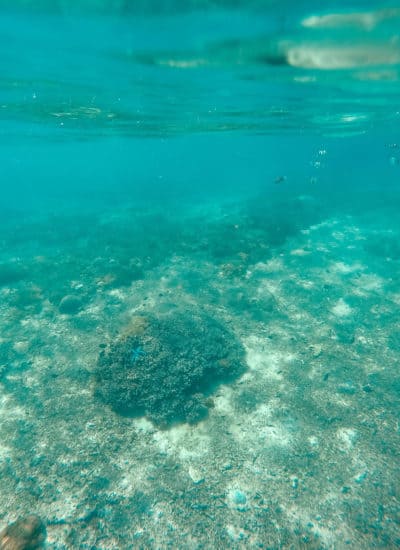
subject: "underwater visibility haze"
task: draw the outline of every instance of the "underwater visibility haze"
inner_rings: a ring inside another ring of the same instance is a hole
[[[336,2],[253,0],[109,0],[1,1],[0,6],[0,171],[0,549],[180,549],[359,549],[400,547],[400,314],[400,5],[383,2]]]

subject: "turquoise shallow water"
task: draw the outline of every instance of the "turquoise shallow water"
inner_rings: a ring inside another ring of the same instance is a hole
[[[400,546],[399,455],[400,159],[400,6],[358,2],[320,6],[312,2],[145,2],[5,2],[0,3],[1,68],[0,83],[0,163],[1,169],[0,288],[0,548],[7,548],[9,537],[18,548],[85,549],[290,549],[395,548]]]

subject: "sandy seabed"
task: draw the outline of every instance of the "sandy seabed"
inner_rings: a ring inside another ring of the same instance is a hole
[[[47,524],[47,547],[52,549],[205,548],[393,548],[400,545],[399,462],[399,410],[400,292],[396,281],[400,280],[399,228],[385,226],[376,219],[333,212],[315,219],[298,220],[286,231],[259,221],[234,203],[189,211],[183,221],[169,223],[150,212],[132,220],[129,208],[104,213],[92,240],[89,220],[83,217],[74,223],[81,238],[66,238],[67,222],[61,220],[58,241],[44,232],[48,219],[25,221],[3,242],[1,271],[0,394],[0,492],[2,496],[1,521],[3,525],[30,513],[37,513]],[[247,370],[241,378],[215,389],[207,418],[195,425],[180,424],[165,430],[158,429],[147,419],[120,416],[95,397],[94,376],[100,346],[114,340],[135,316],[168,308],[172,303],[181,308],[195,304],[227,326],[246,349]],[[31,239],[17,238],[29,229],[36,228]],[[65,306],[64,296],[74,296],[78,301]]]

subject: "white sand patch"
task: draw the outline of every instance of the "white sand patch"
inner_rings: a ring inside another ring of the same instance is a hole
[[[307,440],[309,444],[312,449],[318,449],[319,447],[319,439],[315,436],[309,436]]]
[[[400,293],[392,293],[389,295],[389,299],[393,301],[395,304],[400,305]]]
[[[284,264],[282,260],[283,259],[276,257],[278,258],[273,258],[266,262],[265,263],[261,262],[257,263],[254,267],[254,271],[260,271],[268,273],[280,272],[281,271],[285,268]]]
[[[153,466],[145,467],[144,465],[138,466],[137,462],[134,462],[126,457],[123,461],[118,461],[118,466],[121,473],[121,477],[118,482],[118,492],[122,493],[126,496],[130,496],[139,490],[140,492],[145,487],[147,478],[153,474]]]
[[[217,413],[230,416],[234,414],[234,410],[231,403],[233,394],[232,389],[228,387],[223,387],[225,388],[221,388],[217,395],[213,398],[214,404],[214,409]]]
[[[168,454],[173,454],[174,450],[173,446],[168,438],[165,433],[161,432],[155,432],[154,437],[154,441],[156,445],[159,449],[161,453]]]
[[[297,285],[306,290],[307,290],[311,289],[315,287],[315,283],[313,281],[304,279],[300,279],[296,281],[296,283]]]
[[[189,465],[188,470],[188,474],[194,484],[198,484],[202,483],[205,479],[205,477],[201,470],[191,465]]]
[[[35,355],[32,360],[32,364],[35,370],[42,371],[43,371],[51,365],[55,364],[54,363],[51,359],[42,355]],[[68,359],[67,357],[67,361],[68,363]]]
[[[0,294],[0,296],[5,296],[5,297],[10,295],[12,294],[12,290],[10,288],[4,287],[6,288],[1,289]]]
[[[280,293],[279,283],[276,281],[271,281],[267,279],[264,279],[259,285],[256,292],[258,297],[259,295],[261,299],[266,297],[272,299],[276,299],[276,295]]]
[[[31,376],[33,375],[26,374],[24,377],[24,385],[29,388],[41,387],[42,385],[42,383],[38,380],[36,376]]]
[[[368,292],[381,291],[384,285],[384,280],[380,277],[374,274],[364,274],[360,276],[360,277],[353,281],[354,285],[360,290]]]
[[[300,256],[300,257],[309,255],[311,253],[310,251],[303,248],[298,248],[290,251],[290,255],[295,256]]]
[[[29,344],[29,342],[27,341],[16,341],[15,343],[14,341],[13,348],[14,350],[19,353],[24,353],[28,350]]]
[[[246,370],[248,371],[246,372],[241,376],[240,381],[238,381],[238,385],[245,385],[249,383],[255,376],[255,373],[250,370]]]
[[[195,430],[190,426],[186,424],[173,427],[167,431],[157,431],[153,434],[153,438],[160,451],[169,454],[173,454],[178,456],[181,461],[191,461],[201,458],[208,454],[210,447],[210,439],[207,433],[204,424],[197,424]]]
[[[259,435],[259,439],[261,439],[266,446],[276,446],[287,447],[290,445],[291,441],[290,435],[284,427],[277,425],[269,425],[260,428]]]
[[[281,370],[283,364],[292,362],[294,358],[293,354],[283,353],[269,347],[267,342],[262,338],[253,335],[246,340],[244,344],[247,354],[246,359],[248,367],[252,371],[256,371],[266,378],[270,379],[281,380],[282,376]]]
[[[361,263],[347,264],[343,263],[345,262],[337,262],[330,264],[329,269],[330,271],[335,272],[339,274],[343,274],[343,275],[352,273],[357,272],[364,269],[364,267]]]
[[[279,400],[272,400],[267,404],[260,405],[252,415],[246,418],[245,423],[245,430],[243,425],[238,422],[230,426],[230,431],[237,443],[247,448],[250,452],[256,452],[255,449],[263,448],[276,447],[289,447],[291,443],[291,436],[288,430],[279,422],[275,419],[275,410],[281,406]]]
[[[335,225],[337,225],[338,221],[336,220],[326,220],[318,224],[311,225],[309,228],[301,230],[301,233],[307,235],[315,231],[319,231],[320,229],[329,228]]]
[[[26,413],[25,409],[21,407],[14,404],[9,396],[4,394],[5,395],[0,395],[0,420],[1,422],[1,417],[6,418],[4,417],[9,417],[13,419],[20,418],[26,418]],[[10,379],[15,379],[10,376],[7,377]]]
[[[352,314],[352,308],[341,298],[331,310],[334,315],[338,317],[346,317]]]
[[[8,458],[11,458],[12,454],[12,449],[9,447],[1,443],[0,444],[0,462],[3,461]]]
[[[29,317],[25,318],[20,321],[21,326],[34,330],[38,331],[38,330],[42,329],[43,325],[43,321],[37,318]],[[49,322],[49,326],[53,326],[53,324]]]
[[[275,299],[278,304],[281,305],[280,295],[281,293],[281,285],[280,281],[271,280],[269,279],[264,279],[260,284],[257,289],[257,294],[261,296],[264,295],[270,295],[271,299]]]
[[[112,289],[107,293],[109,296],[120,300],[123,301],[126,299],[126,294],[120,289]]]
[[[71,281],[70,285],[71,287],[71,288],[79,290],[80,289],[84,288],[84,286],[82,282],[80,281]]]
[[[152,433],[156,430],[155,429],[153,425],[152,422],[145,417],[141,417],[134,420],[135,428],[136,430],[141,431],[145,433]]]
[[[315,319],[305,311],[296,311],[292,304],[290,307],[287,307],[287,312],[290,313],[291,318],[296,321],[301,322],[305,325],[304,326],[308,325],[312,325],[315,321]]]
[[[192,459],[203,457],[208,454],[210,446],[210,438],[204,435],[195,434],[197,435],[193,437],[189,441],[181,442],[177,448],[178,453],[179,457],[182,461],[186,461]]]
[[[358,434],[357,431],[351,428],[339,428],[336,433],[336,437],[338,438],[339,442],[340,449],[343,451],[347,451],[351,449],[354,445],[358,438]]]

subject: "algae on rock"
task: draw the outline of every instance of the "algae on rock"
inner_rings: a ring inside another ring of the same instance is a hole
[[[130,416],[146,416],[159,427],[167,427],[176,422],[196,423],[206,417],[211,401],[208,397],[219,384],[229,382],[243,374],[245,370],[245,354],[242,346],[233,333],[207,314],[192,308],[181,311],[173,310],[169,313],[158,316],[151,314],[136,324],[137,330],[133,329],[125,333],[100,353],[96,370],[96,395],[120,414]]]

